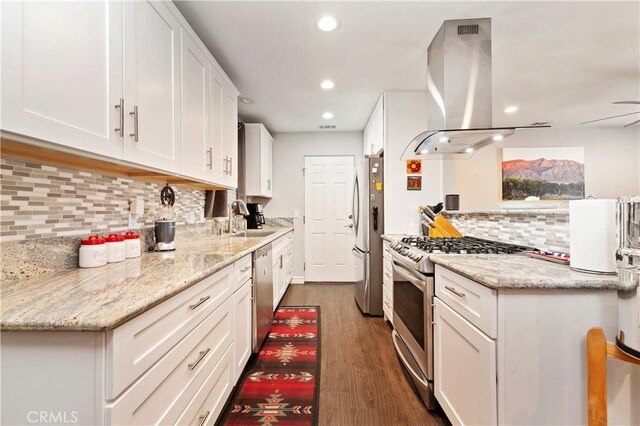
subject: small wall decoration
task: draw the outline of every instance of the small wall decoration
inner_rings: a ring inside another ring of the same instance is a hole
[[[422,177],[420,176],[407,176],[407,190],[412,191],[420,191],[421,189],[422,181]]]
[[[420,174],[421,172],[421,166],[422,160],[418,159],[409,159],[411,160],[406,160],[406,173],[409,174]]]
[[[533,196],[538,197],[542,200],[562,200],[581,199],[585,197],[584,174],[584,147],[541,147],[537,148],[502,148],[502,186],[503,200],[523,200],[528,197]]]

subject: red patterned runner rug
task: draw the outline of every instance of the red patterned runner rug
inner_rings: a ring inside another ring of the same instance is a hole
[[[252,367],[248,368],[235,394],[221,417],[219,424],[238,425],[284,426],[289,425],[317,425],[320,364],[320,329],[319,306],[292,307],[286,306],[277,309],[271,329]]]

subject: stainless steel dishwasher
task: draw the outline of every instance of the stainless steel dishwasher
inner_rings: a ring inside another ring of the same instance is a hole
[[[272,245],[269,244],[253,252],[253,313],[252,322],[253,326],[252,337],[252,351],[257,354],[270,328],[273,317],[273,282],[272,259]]]

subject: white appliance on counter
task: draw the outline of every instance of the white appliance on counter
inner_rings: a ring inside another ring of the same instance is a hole
[[[358,164],[353,189],[352,211],[349,218],[353,220],[353,224],[349,225],[355,233],[355,245],[352,250],[353,254],[359,259],[360,268],[356,285],[355,299],[361,311],[366,314],[373,315],[383,315],[383,250],[382,235],[384,231],[383,158],[379,156],[365,156]]]
[[[619,246],[616,255],[618,262],[618,272],[620,284],[618,291],[618,332],[616,338],[616,343],[619,348],[630,355],[640,358],[640,292],[638,287],[640,280],[640,196],[638,197],[622,197],[618,201]]]
[[[583,272],[607,274],[616,274],[616,262],[615,255],[617,243],[616,234],[616,201],[612,199],[586,199],[569,201],[570,241],[570,265],[572,269]]]

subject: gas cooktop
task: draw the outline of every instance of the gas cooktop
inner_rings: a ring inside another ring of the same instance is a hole
[[[419,271],[423,273],[433,273],[434,269],[433,263],[428,258],[428,254],[513,254],[528,251],[538,251],[534,248],[472,237],[452,238],[435,238],[423,236],[413,236],[409,237],[404,237],[399,241],[392,242],[390,246],[392,250],[392,257],[396,260],[411,268]]]
[[[535,250],[534,248],[472,237],[452,238],[434,238],[433,237],[406,237],[402,238],[401,242],[408,246],[413,247],[428,253],[448,253],[471,254],[509,254]]]

